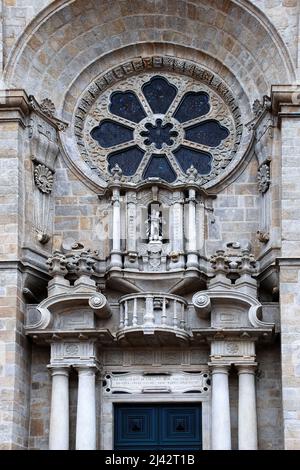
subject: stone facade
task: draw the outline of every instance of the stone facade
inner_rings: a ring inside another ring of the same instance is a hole
[[[300,80],[300,6],[297,0],[136,1],[118,0],[99,2],[95,0],[1,0],[0,5],[0,95],[0,449],[111,449],[118,445],[114,418],[118,406],[144,403],[156,407],[173,403],[202,406],[202,449],[300,449],[299,234],[300,218],[298,181]]]

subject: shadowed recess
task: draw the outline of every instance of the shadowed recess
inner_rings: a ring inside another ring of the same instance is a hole
[[[127,119],[136,123],[140,122],[146,115],[140,102],[135,93],[129,91],[124,92],[116,92],[111,95],[111,103],[109,107],[109,111],[114,114],[120,117]]]
[[[98,142],[101,147],[106,148],[112,147],[129,141],[133,140],[133,130],[123,125],[110,120],[104,120],[91,131],[91,137]]]
[[[173,151],[176,158],[183,171],[185,172],[193,165],[196,169],[200,175],[208,175],[211,171],[212,160],[212,156],[208,153],[183,146],[180,146],[177,150]]]
[[[118,152],[112,153],[108,155],[109,169],[110,173],[113,167],[117,164],[121,168],[124,175],[127,176],[132,176],[136,172],[141,161],[144,155],[144,152],[136,146],[129,148]]]
[[[185,94],[181,101],[174,114],[174,118],[181,122],[185,122],[205,115],[209,112],[210,108],[209,99],[209,95],[204,92],[190,92]]]
[[[216,121],[212,120],[198,124],[194,125],[186,129],[185,130],[186,139],[196,143],[211,147],[217,147],[222,141],[228,137],[229,133],[228,129],[222,126]]]
[[[143,85],[142,89],[143,93],[149,104],[154,114],[162,114],[166,113],[174,99],[177,93],[177,90],[175,86],[170,84],[167,79],[159,76],[155,76],[147,83]]]
[[[143,178],[145,179],[149,178],[154,177],[160,178],[170,183],[176,180],[176,175],[169,162],[166,155],[160,155],[152,154],[148,165],[144,173]]]

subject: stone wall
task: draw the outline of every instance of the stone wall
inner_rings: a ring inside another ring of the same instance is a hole
[[[284,448],[282,426],[282,407],[281,384],[281,367],[280,344],[279,339],[273,345],[260,345],[257,349],[257,355],[258,369],[256,381],[258,430],[259,449],[264,450],[279,450]]]
[[[47,368],[50,361],[50,348],[32,345],[31,381],[30,406],[30,417],[29,440],[28,448],[35,450],[47,450],[49,442],[49,423],[50,413],[51,391],[51,376]]]

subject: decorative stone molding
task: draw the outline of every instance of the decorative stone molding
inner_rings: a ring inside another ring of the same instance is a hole
[[[293,85],[272,85],[271,90],[271,94],[272,112],[280,119],[283,117],[294,117],[298,118],[299,110],[299,92],[300,94],[299,84]]]
[[[218,362],[216,361],[235,363],[233,362],[246,361],[249,363],[251,361],[255,362],[255,341],[235,341],[231,340],[221,341],[215,340],[211,342],[211,353],[210,357],[212,362]]]
[[[258,182],[258,189],[260,193],[264,194],[269,188],[271,182],[270,171],[270,164],[268,163],[263,163],[259,168],[257,176]]]
[[[29,95],[29,103],[32,110],[38,115],[49,123],[53,127],[57,130],[61,131],[65,131],[67,127],[67,123],[59,119],[54,116],[55,111],[55,107],[53,102],[48,98],[43,99],[41,103],[38,103],[33,95]]]
[[[34,172],[34,177],[35,183],[37,187],[42,193],[49,194],[51,193],[53,186],[53,173],[49,168],[44,165],[40,164],[39,164],[35,167]]]
[[[95,340],[90,340],[76,341],[72,340],[66,341],[55,341],[51,342],[51,356],[50,367],[59,364],[63,366],[70,365],[74,367],[86,366],[99,368],[97,356],[97,352]]]

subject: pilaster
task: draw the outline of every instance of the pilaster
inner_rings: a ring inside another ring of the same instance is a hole
[[[280,209],[281,229],[281,257],[276,260],[279,270],[280,312],[281,320],[281,355],[282,361],[281,374],[283,410],[284,444],[286,450],[300,449],[300,420],[299,415],[300,385],[300,337],[299,328],[300,302],[299,298],[300,280],[300,194],[299,187],[300,165],[300,115],[299,86],[285,85],[272,86],[272,109],[278,120],[280,136],[281,164],[281,205]]]

